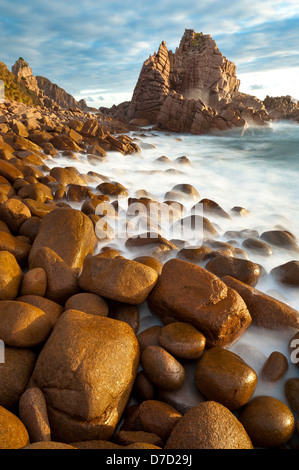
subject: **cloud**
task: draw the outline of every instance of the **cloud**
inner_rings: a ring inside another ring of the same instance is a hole
[[[261,2],[257,0],[210,0],[206,2],[199,2],[195,0],[185,0],[182,7],[181,0],[126,1],[82,0],[78,3],[71,0],[51,0],[51,2],[41,2],[37,0],[13,0],[0,0],[1,15],[0,20],[0,38],[1,50],[0,59],[10,67],[19,56],[23,56],[30,64],[35,74],[45,76],[72,94],[78,96],[96,98],[100,103],[99,95],[103,97],[105,103],[132,95],[141,67],[145,59],[157,49],[162,40],[166,41],[168,47],[173,50],[177,47],[185,28],[190,28],[210,34],[217,42],[219,48],[228,59],[236,62],[238,75],[253,72],[257,69],[272,70],[298,67],[299,63],[299,5],[297,0],[265,0]]]

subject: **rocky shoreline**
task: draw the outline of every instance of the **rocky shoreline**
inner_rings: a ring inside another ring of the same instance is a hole
[[[39,448],[109,449],[298,448],[299,421],[298,392],[298,373],[284,382],[288,405],[270,395],[251,398],[260,379],[273,384],[283,381],[291,359],[276,351],[269,356],[261,372],[257,372],[239,356],[228,349],[249,329],[255,326],[285,334],[291,355],[297,345],[299,326],[299,313],[286,303],[269,296],[256,288],[258,281],[265,273],[262,266],[249,260],[252,252],[268,257],[278,247],[293,254],[295,260],[275,268],[271,274],[286,286],[298,286],[298,244],[293,234],[284,230],[267,231],[260,236],[250,231],[229,233],[228,243],[218,240],[218,227],[209,220],[211,214],[229,221],[246,215],[246,209],[236,206],[228,213],[216,202],[208,199],[200,200],[196,188],[186,184],[177,184],[163,201],[152,200],[141,188],[137,195],[118,182],[93,170],[83,175],[75,165],[86,158],[97,169],[110,152],[118,152],[130,161],[132,172],[142,144],[142,130],[100,114],[86,113],[76,108],[70,110],[37,108],[6,100],[0,107],[0,336],[6,359],[0,366],[0,449]],[[184,240],[166,239],[157,233],[128,237],[125,254],[112,245],[115,236],[108,223],[98,225],[105,215],[96,209],[101,205],[117,217],[121,215],[120,200],[128,198],[128,210],[137,203],[146,208],[151,205],[165,207],[182,198],[174,221],[182,223],[184,198],[202,203],[203,215],[191,215],[191,223],[200,223],[204,238],[202,246],[187,246]],[[140,308],[146,304],[157,324],[139,332]],[[59,164],[62,157],[69,159],[69,167]],[[127,135],[132,129],[139,136],[137,140]],[[233,241],[239,237],[243,240],[242,249]]]

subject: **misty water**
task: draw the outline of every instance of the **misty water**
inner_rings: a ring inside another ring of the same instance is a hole
[[[108,157],[93,165],[86,160],[86,156],[77,154],[79,161],[72,161],[63,157],[47,161],[47,165],[51,168],[55,166],[75,166],[81,173],[96,172],[122,184],[129,190],[129,196],[134,197],[139,190],[146,190],[149,197],[162,202],[166,192],[171,190],[175,184],[186,183],[193,185],[200,194],[200,199],[207,198],[216,202],[228,213],[233,206],[245,207],[251,214],[245,216],[233,216],[231,221],[208,215],[209,220],[216,226],[219,233],[217,240],[228,241],[223,235],[227,230],[257,229],[259,235],[268,230],[279,229],[290,230],[299,240],[299,220],[298,213],[299,191],[298,179],[299,173],[299,124],[281,121],[267,127],[254,128],[250,127],[243,132],[239,131],[212,135],[197,136],[188,134],[175,134],[147,129],[129,134],[141,148],[141,154],[123,155],[117,152],[108,152]],[[271,352],[280,350],[289,360],[289,369],[282,380],[276,384],[268,384],[259,379],[254,395],[269,394],[286,402],[282,386],[288,377],[299,377],[299,369],[291,363],[288,349],[289,333],[266,330],[251,325],[247,331],[230,349],[240,355],[258,373]],[[268,274],[259,280],[256,288],[282,301],[299,311],[299,289],[285,287],[275,282],[269,273],[271,269],[288,261],[296,259],[298,255],[273,247],[273,255],[268,257],[249,254],[250,260],[262,264]],[[125,247],[126,239],[117,237],[99,244],[99,251],[105,244],[118,249],[128,258],[133,258],[144,253],[128,251]],[[141,319],[139,332],[155,324],[161,324],[158,318],[152,315],[145,304],[140,307]],[[195,204],[195,200],[181,199],[187,211]],[[176,159],[186,155],[191,165],[178,163]],[[120,207],[126,208],[127,198],[119,200]],[[168,157],[169,162],[156,162],[160,156]],[[100,177],[97,182],[91,183],[93,190],[102,181]],[[192,245],[200,245],[199,240],[187,240]],[[241,249],[242,240],[237,240]],[[176,252],[167,257],[176,256]],[[79,209],[80,205],[73,204]]]

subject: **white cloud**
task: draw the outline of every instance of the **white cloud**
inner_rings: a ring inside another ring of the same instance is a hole
[[[263,100],[267,95],[272,96],[281,96],[290,95],[299,100],[298,78],[299,74],[299,67],[295,67],[293,68],[288,68],[276,69],[265,71],[259,71],[247,73],[243,73],[238,75],[241,81],[240,90],[245,93],[252,94]]]

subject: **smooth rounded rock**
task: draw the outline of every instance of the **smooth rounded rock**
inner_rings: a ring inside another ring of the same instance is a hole
[[[39,355],[29,386],[40,388],[46,398],[48,415],[53,440],[68,442],[78,442],[84,440],[107,439],[111,437],[128,401],[136,375],[139,361],[139,352],[138,343],[132,329],[125,323],[102,316],[88,314],[75,310],[68,310],[62,314],[55,326],[51,335]]]
[[[261,377],[265,380],[272,382],[276,382],[281,379],[288,369],[288,361],[286,357],[279,351],[275,351],[270,354],[261,371]]]
[[[83,270],[79,279],[79,284],[82,289],[116,301],[137,305],[143,303],[157,282],[158,276],[157,272],[153,269],[145,265],[132,260],[117,258],[110,259],[108,258],[99,258],[95,256],[93,257],[87,257],[84,263]]]
[[[254,286],[257,284],[260,274],[260,269],[257,264],[247,260],[225,256],[217,256],[210,260],[204,268],[220,277],[228,275],[233,277],[249,285]]]
[[[295,428],[295,422],[294,417],[289,408],[284,403],[277,399],[269,396],[257,396],[250,401],[241,412],[239,416],[239,420],[243,425],[251,439],[255,447],[277,447],[283,445],[291,438]]]
[[[4,363],[0,363],[0,405],[6,408],[10,408],[16,405],[24,391],[28,383],[35,364],[36,356],[32,350],[28,348],[17,348],[6,346],[5,347],[5,359]]]
[[[194,360],[200,357],[205,347],[206,341],[205,336],[189,323],[179,322],[173,322],[161,328],[158,338],[160,345],[176,357],[184,359]]]
[[[40,389],[36,388],[28,388],[21,397],[19,403],[19,416],[28,431],[31,443],[43,441],[51,441],[51,432],[47,412],[46,401],[44,396]]]
[[[19,449],[29,444],[29,436],[27,431],[24,425],[19,418],[5,408],[0,405],[0,449]]]
[[[89,293],[79,293],[72,296],[68,299],[65,305],[65,310],[72,310],[70,309],[77,310],[90,314],[104,316],[108,316],[108,306],[105,300],[101,297],[95,294]]]
[[[299,378],[294,377],[289,379],[285,382],[285,395],[287,399],[287,401],[293,413],[298,414],[299,414]]]
[[[214,401],[206,401],[199,404],[189,410],[177,423],[165,445],[164,449],[252,449],[253,447],[250,438],[239,420],[224,406]]]
[[[7,251],[0,251],[0,300],[13,300],[17,297],[22,280],[23,276],[22,271],[13,254]]]
[[[47,276],[46,271],[42,268],[35,268],[28,271],[24,276],[20,292],[20,296],[31,295],[35,295],[43,297],[45,295],[47,287]]]
[[[257,385],[257,373],[249,366],[236,354],[223,348],[215,347],[205,351],[197,366],[195,374],[195,384],[199,391],[209,400],[217,401],[231,410],[235,410],[241,407],[249,401]]]
[[[158,346],[149,346],[141,353],[141,363],[145,373],[156,386],[162,389],[169,390],[176,390],[181,386],[185,378],[185,374],[183,366],[170,354],[164,349]]]
[[[37,345],[45,341],[51,332],[52,326],[48,317],[45,312],[38,308],[23,302],[15,301],[0,301],[0,337],[4,342],[8,346],[29,348]]]

